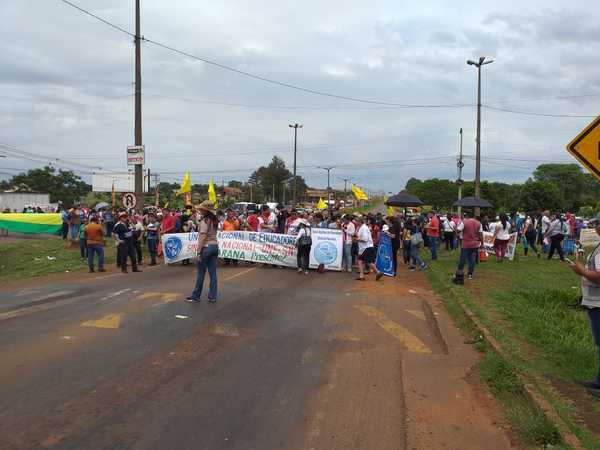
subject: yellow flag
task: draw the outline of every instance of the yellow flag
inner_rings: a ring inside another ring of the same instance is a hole
[[[321,210],[326,209],[327,207],[327,205],[321,197],[320,199],[317,205],[316,204],[316,209]]]
[[[209,201],[213,202],[215,208],[217,208],[217,200],[216,193],[213,181],[211,178],[208,189],[208,197]]]
[[[357,186],[353,184],[352,185],[351,189],[357,200],[368,200],[368,196]]]
[[[184,175],[182,183],[180,188],[177,192],[176,194],[179,195],[191,192],[191,180],[189,171],[186,171]]]
[[[393,207],[389,206],[387,208],[387,216],[393,216],[395,215],[395,211],[394,211]]]

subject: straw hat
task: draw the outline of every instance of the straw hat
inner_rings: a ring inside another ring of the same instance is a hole
[[[202,210],[210,212],[214,214],[215,214],[216,211],[213,202],[209,200],[206,200],[199,204],[194,207],[198,210]]]

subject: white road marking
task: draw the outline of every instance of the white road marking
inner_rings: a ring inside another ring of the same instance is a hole
[[[104,301],[113,298],[128,292],[132,290],[129,288],[127,288],[127,289],[123,289],[107,295],[100,300]]]
[[[224,281],[229,281],[235,278],[250,272],[256,269],[256,267],[255,267],[248,269],[233,275],[225,279]]]

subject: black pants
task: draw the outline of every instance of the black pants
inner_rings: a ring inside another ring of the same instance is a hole
[[[454,250],[454,233],[452,232],[444,232],[445,249],[449,251],[450,250]]]
[[[134,246],[132,242],[126,242],[121,244],[119,244],[117,249],[119,257],[121,270],[124,272],[127,272],[127,258],[129,257],[131,261],[132,269],[135,271],[139,270],[137,268],[136,256]]]
[[[354,243],[353,241],[351,251],[352,262],[352,266],[355,266],[357,263],[358,249],[358,245],[355,241]]]
[[[536,241],[537,235],[534,231],[534,233],[526,233],[525,235],[528,245],[529,246],[524,249],[524,254],[527,255],[528,253],[528,247],[529,247],[537,254],[539,254],[539,251],[536,246]]]
[[[561,261],[564,261],[564,254],[562,249],[562,245],[561,245],[564,238],[565,237],[561,234],[553,236],[550,237],[550,239],[551,245],[550,243],[550,248],[549,252],[548,259],[550,259],[554,256],[555,249],[558,253]]]
[[[65,222],[63,222],[63,225],[61,231],[61,235],[63,240],[66,240],[69,232],[69,224]]]
[[[298,268],[304,271],[308,271],[311,245],[299,245],[297,253],[297,262]]]
[[[392,240],[392,256],[393,268],[395,275],[397,272],[397,267],[398,263],[397,258],[398,257],[399,245],[398,241]]]
[[[410,248],[411,244],[410,240],[406,241],[403,241],[403,260],[404,264],[406,264],[410,263]]]

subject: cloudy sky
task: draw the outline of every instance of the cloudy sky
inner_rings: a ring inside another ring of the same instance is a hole
[[[340,178],[349,178],[371,190],[400,191],[409,177],[456,179],[456,158],[459,148],[459,128],[464,128],[465,179],[472,179],[474,171],[476,100],[476,70],[464,62],[483,55],[496,60],[483,68],[483,103],[490,107],[520,112],[580,117],[546,117],[483,108],[482,175],[488,180],[519,181],[527,179],[538,163],[572,161],[563,148],[573,136],[599,113],[600,93],[600,3],[583,0],[422,2],[391,0],[302,1],[230,0],[218,2],[142,0],[142,34],[147,38],[227,66],[300,87],[341,96],[394,104],[442,107],[408,108],[356,102],[316,95],[264,82],[197,61],[149,43],[143,43],[143,141],[147,148],[147,167],[161,174],[161,181],[179,181],[185,168],[192,171],[192,182],[246,180],[251,171],[279,154],[290,166],[293,160],[293,132],[288,123],[304,124],[299,133],[298,172],[315,188],[326,185],[326,173],[316,166],[332,166],[332,185],[344,187]],[[125,147],[133,143],[133,46],[131,38],[57,0],[0,1],[0,62],[0,142],[28,153],[29,160],[16,157],[14,152],[0,160],[1,176],[38,165],[51,158],[60,158],[56,165],[71,168],[85,176],[100,167],[125,171]],[[75,0],[76,4],[125,29],[133,31],[134,0]]]

